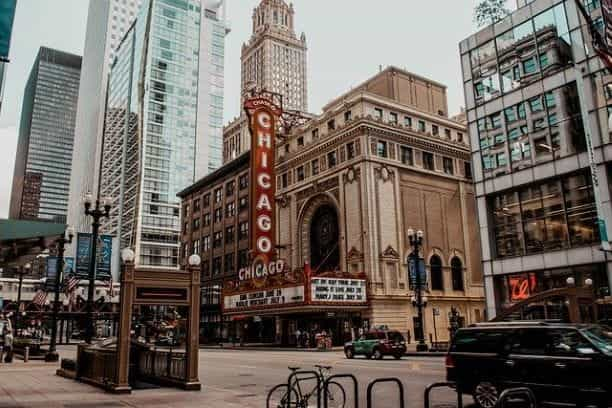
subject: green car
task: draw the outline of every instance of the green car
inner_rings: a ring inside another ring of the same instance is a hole
[[[344,348],[345,356],[350,359],[357,355],[363,355],[367,358],[381,359],[386,355],[390,355],[399,360],[406,353],[406,344],[403,336],[399,331],[385,330],[376,330],[366,333],[359,339],[345,344]]]

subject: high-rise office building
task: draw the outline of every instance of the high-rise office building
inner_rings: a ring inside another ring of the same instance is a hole
[[[599,213],[607,222],[608,232],[612,226],[612,209],[609,186],[612,163],[609,158],[610,137],[608,118],[612,104],[612,79],[590,47],[591,39],[574,1],[548,0],[519,0],[517,10],[501,21],[478,32],[460,43],[460,50],[481,237],[488,317],[547,318],[574,318],[585,313],[592,302],[579,302],[581,296],[604,298],[608,296],[612,264],[603,250],[607,245],[607,237],[600,237],[597,219]],[[601,20],[600,2],[586,2],[588,11],[598,25]],[[590,155],[598,177],[592,177]],[[591,152],[586,133],[590,133],[593,147]],[[594,187],[594,179],[599,180],[599,188]]]
[[[82,57],[41,46],[25,88],[10,205],[10,217],[17,219],[39,219],[65,223],[67,214],[74,130]]]
[[[307,52],[306,37],[303,32],[298,39],[295,31],[294,20],[295,9],[282,0],[264,0],[254,9],[252,19],[252,35],[249,41],[242,46],[241,59],[241,110],[244,95],[253,88],[262,89],[283,95],[283,109],[306,113],[308,108],[307,75]],[[241,115],[226,126],[224,133],[224,162],[228,162],[242,153],[250,149],[250,139],[245,114],[241,111]]]
[[[12,31],[16,7],[16,0],[4,0],[0,5],[0,109],[1,111],[4,87],[4,80],[6,72],[6,65],[8,61]]]
[[[90,225],[83,212],[82,198],[87,192],[98,193],[99,173],[106,93],[108,77],[116,48],[134,20],[143,0],[90,0],[88,13],[87,28],[85,43],[75,131],[75,138],[70,190],[70,199],[68,215],[68,222],[79,231],[90,231]]]
[[[206,2],[198,0],[145,0],[135,22],[130,28],[119,45],[111,70],[108,89],[101,176],[101,194],[112,199],[111,217],[103,226],[103,231],[120,237],[121,247],[135,247],[137,267],[178,267],[180,220],[178,192],[221,164],[221,150],[223,99],[224,45],[227,32],[223,2]]]

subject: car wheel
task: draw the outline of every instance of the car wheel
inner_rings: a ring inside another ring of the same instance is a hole
[[[476,385],[473,393],[473,397],[476,404],[481,408],[494,408],[499,400],[499,390],[497,386],[489,382],[481,382]]]
[[[345,355],[347,359],[353,359],[354,357],[354,351],[351,347],[345,349]]]
[[[402,354],[398,353],[394,355],[394,358],[398,360],[400,360],[402,356]]]
[[[372,354],[368,353],[366,353],[365,356],[366,359],[370,359],[372,358]]]
[[[383,357],[383,355],[380,349],[376,349],[373,351],[373,355],[374,359],[379,360],[381,360]]]

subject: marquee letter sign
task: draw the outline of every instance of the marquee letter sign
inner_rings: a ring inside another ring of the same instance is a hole
[[[249,119],[251,138],[251,178],[250,182],[251,202],[251,248],[253,255],[253,265],[260,264],[268,264],[272,261],[275,248],[275,230],[274,226],[276,181],[274,172],[275,160],[275,148],[276,126],[282,110],[269,100],[261,97],[246,99],[244,107]]]

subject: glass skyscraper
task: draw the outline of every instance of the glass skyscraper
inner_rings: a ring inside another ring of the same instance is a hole
[[[207,5],[197,0],[145,0],[135,22],[128,31],[116,51],[109,81],[101,175],[101,195],[112,198],[111,218],[103,226],[104,231],[121,237],[121,248],[131,247],[135,248],[137,266],[173,268],[178,266],[179,236],[181,225],[177,193],[221,164],[224,42],[226,30],[222,1]]]
[[[74,130],[82,57],[41,46],[25,88],[14,173],[10,209],[10,217],[16,219],[39,219],[64,223],[66,219],[71,168]]]

